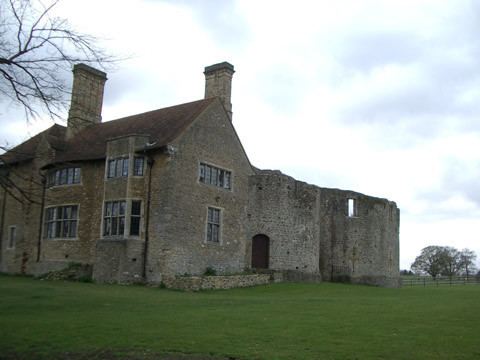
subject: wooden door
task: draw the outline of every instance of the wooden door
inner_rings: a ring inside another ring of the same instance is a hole
[[[268,269],[269,265],[269,238],[265,235],[260,234],[253,237],[252,242],[252,268],[263,269]]]

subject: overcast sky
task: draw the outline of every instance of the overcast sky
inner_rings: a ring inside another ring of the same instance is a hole
[[[430,245],[446,245],[474,250],[480,255],[480,1],[455,0],[373,1],[363,0],[328,1],[127,0],[94,0],[62,1],[55,13],[67,18],[76,29],[100,37],[105,48],[115,55],[126,57],[108,76],[105,92],[103,119],[107,120],[203,98],[204,92],[203,67],[226,60],[235,66],[232,95],[233,121],[252,164],[261,168],[278,169],[298,179],[321,186],[353,190],[395,201],[401,210],[400,247],[400,268],[408,268],[423,247]],[[52,124],[50,120],[39,120],[27,125],[20,111],[0,103],[0,144],[16,144]]]

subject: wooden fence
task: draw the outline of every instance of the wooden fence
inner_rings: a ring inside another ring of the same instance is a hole
[[[401,282],[403,287],[416,286],[425,286],[423,287],[432,286],[446,286],[469,285],[480,285],[480,276],[469,276],[439,277],[435,278],[428,276],[401,276]]]

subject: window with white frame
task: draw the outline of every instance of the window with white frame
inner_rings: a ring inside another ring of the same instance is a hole
[[[67,167],[69,168],[55,169],[48,172],[47,180],[47,184],[49,187],[63,185],[80,184],[81,170],[79,167]]]
[[[129,158],[127,157],[119,157],[117,158],[113,158],[108,160],[107,167],[107,178],[126,177],[128,176]]]
[[[203,163],[200,163],[199,172],[199,181],[206,184],[226,189],[231,190],[231,172],[227,170]]]
[[[220,243],[220,236],[221,218],[220,209],[208,207],[207,216],[207,225],[206,242]]]
[[[16,226],[11,226],[9,227],[8,236],[8,248],[12,249],[15,247],[16,241]]]
[[[66,205],[62,206],[50,207],[46,208],[44,230],[44,238],[50,239],[63,238],[77,238],[78,212],[78,205]]]

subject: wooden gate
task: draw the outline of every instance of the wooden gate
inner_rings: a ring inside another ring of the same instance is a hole
[[[262,234],[258,234],[253,237],[252,242],[252,268],[263,269],[268,269],[269,265],[269,240],[268,236]]]

